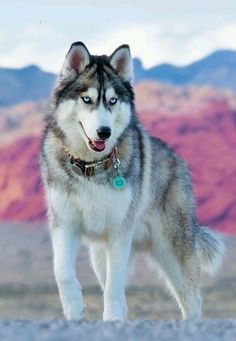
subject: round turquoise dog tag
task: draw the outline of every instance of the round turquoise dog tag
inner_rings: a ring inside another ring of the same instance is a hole
[[[114,188],[119,189],[117,190],[121,190],[125,188],[126,186],[126,182],[125,178],[121,176],[118,176],[113,180],[113,184]]]

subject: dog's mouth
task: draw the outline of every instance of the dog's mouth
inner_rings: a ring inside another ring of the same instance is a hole
[[[97,140],[93,141],[90,139],[89,140],[89,144],[90,148],[97,152],[100,152],[104,150],[106,146],[105,141],[101,140]]]
[[[91,140],[86,133],[84,128],[81,122],[79,122],[86,137],[88,141],[88,145],[93,151],[100,152],[104,151],[106,147],[106,141],[102,140]]]

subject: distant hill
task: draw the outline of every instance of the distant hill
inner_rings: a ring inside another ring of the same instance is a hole
[[[236,92],[236,51],[230,50],[219,50],[198,61],[183,67],[179,67],[169,64],[164,64],[158,65],[149,69],[144,69],[140,60],[134,58],[135,81],[138,82],[145,80],[153,80],[161,82],[165,82],[177,85],[210,85],[216,87],[229,88]]]
[[[53,85],[55,78],[55,74],[43,71],[38,67],[34,65],[31,65],[20,69],[0,68],[0,106],[7,106],[18,103],[29,101],[38,101],[45,100],[49,95]]]
[[[179,67],[169,64],[161,64],[149,69],[144,69],[141,60],[134,58],[135,83],[145,80],[149,80],[168,83],[176,85],[209,85],[221,88],[228,88],[236,92],[236,51],[228,50],[219,50],[198,61],[183,67]],[[27,101],[35,101],[44,100],[48,98],[55,80],[55,74],[43,71],[35,65],[32,65],[21,69],[12,69],[0,68],[0,106],[7,106]]]

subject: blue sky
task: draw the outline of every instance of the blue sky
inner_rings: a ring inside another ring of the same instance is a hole
[[[9,1],[0,0],[0,66],[11,67],[18,67],[34,63],[46,70],[58,72],[63,61],[64,56],[72,42],[80,40],[86,44],[91,53],[98,54],[103,53],[110,54],[118,46],[123,43],[129,43],[133,56],[142,58],[145,67],[149,67],[158,63],[167,62],[183,65],[198,59],[219,48],[236,49],[236,0],[199,0],[195,1],[187,0],[160,0],[132,0],[128,1],[120,0],[114,2],[105,0],[95,1],[53,0]]]

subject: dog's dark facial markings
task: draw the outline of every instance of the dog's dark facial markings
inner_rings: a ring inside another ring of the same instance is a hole
[[[124,69],[125,60],[123,56],[117,66],[117,70],[116,71],[110,62],[115,52],[109,57],[105,55],[100,56],[90,55],[83,43],[79,42],[72,45],[67,55],[68,59],[71,52],[72,54],[74,48],[79,46],[82,50],[83,54],[79,51],[73,53],[69,60],[70,64],[67,68],[67,72],[62,73],[54,93],[54,104],[57,106],[65,100],[74,99],[78,99],[82,93],[86,93],[91,86],[97,88],[98,96],[95,104],[97,108],[102,101],[107,110],[112,111],[111,107],[114,103],[108,102],[105,95],[107,89],[111,86],[114,90],[118,99],[126,103],[130,103],[132,108],[134,107],[133,100],[134,102],[134,94],[132,86],[121,74],[122,66]],[[124,45],[120,48],[128,48],[128,45]],[[71,72],[75,70],[77,72]],[[86,58],[87,60],[87,66],[86,63]]]

